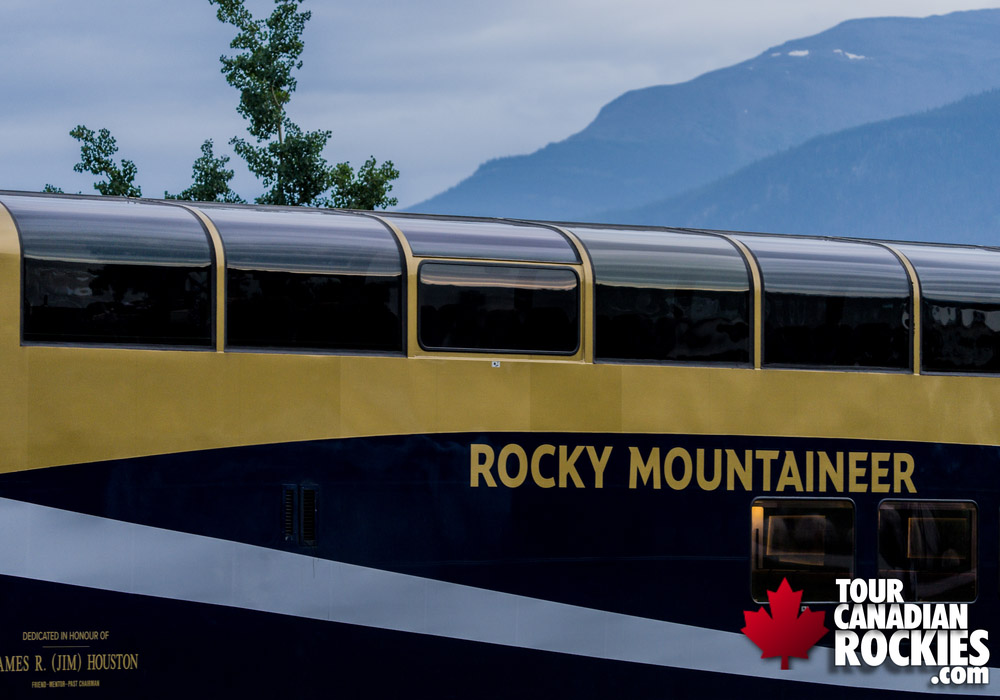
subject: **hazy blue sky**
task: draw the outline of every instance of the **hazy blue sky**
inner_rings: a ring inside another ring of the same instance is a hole
[[[359,0],[344,2],[306,0],[314,15],[305,32],[304,64],[290,114],[305,129],[332,129],[327,155],[331,162],[350,160],[355,166],[371,154],[394,161],[403,174],[393,190],[405,207],[457,183],[488,158],[529,152],[586,127],[602,105],[629,89],[683,81],[748,58],[784,41],[817,33],[851,17],[896,15],[919,16],[995,6],[1000,3],[947,0],[705,0],[697,4],[688,0],[423,0]],[[138,163],[140,184],[148,197],[181,190],[190,184],[190,169],[203,139],[214,138],[217,152],[231,153],[228,138],[245,132],[235,109],[237,95],[219,71],[218,55],[227,52],[232,30],[220,24],[207,0],[0,0],[0,189],[38,190],[47,182],[91,194],[93,177],[71,172],[80,151],[67,132],[78,123],[112,129],[123,155]],[[250,199],[262,190],[234,155],[235,189]],[[251,0],[248,4],[259,16],[270,12],[271,1]]]

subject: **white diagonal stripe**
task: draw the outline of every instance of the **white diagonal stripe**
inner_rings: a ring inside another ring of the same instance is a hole
[[[948,692],[950,686],[930,685],[933,668],[901,669],[889,664],[864,670],[834,667],[831,649],[814,646],[808,660],[792,659],[790,670],[781,671],[777,660],[762,661],[757,649],[744,635],[592,609],[322,559],[235,542],[135,524],[0,498],[0,574],[112,591],[232,607],[421,634],[622,661],[775,679],[918,692]],[[1000,684],[981,686],[957,686],[950,691],[966,694],[1000,695]],[[741,611],[735,610],[734,621],[741,621]]]

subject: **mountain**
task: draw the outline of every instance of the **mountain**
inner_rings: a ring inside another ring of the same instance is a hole
[[[1000,10],[976,10],[920,19],[890,18],[851,20],[814,36],[787,42],[743,63],[709,73],[685,83],[629,91],[602,108],[596,119],[581,132],[529,155],[500,158],[482,164],[473,175],[447,191],[411,208],[412,211],[552,219],[585,219],[601,211],[640,206],[710,182],[768,155],[799,145],[813,137],[876,121],[937,107],[1000,85]]]
[[[759,161],[709,185],[638,209],[595,215],[596,220],[708,228],[1000,245],[1000,90],[993,90],[932,111],[857,127],[831,135],[817,137],[800,146]]]

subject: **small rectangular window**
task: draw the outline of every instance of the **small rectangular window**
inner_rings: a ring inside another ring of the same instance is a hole
[[[853,578],[854,570],[854,503],[848,500],[824,499],[756,499],[751,506],[751,577],[752,597],[759,602],[768,602],[767,590],[775,591],[786,577],[793,590],[803,590],[802,602],[827,602],[837,600],[836,578]]]
[[[579,283],[573,270],[531,266],[425,263],[420,266],[418,295],[420,345],[426,349],[528,353],[573,354],[578,347]]]
[[[920,601],[971,601],[976,598],[977,550],[977,507],[970,502],[919,501],[883,501],[879,507],[879,578],[899,578],[903,583],[904,599]]]

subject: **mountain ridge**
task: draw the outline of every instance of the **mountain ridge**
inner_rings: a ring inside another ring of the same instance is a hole
[[[592,122],[581,131],[529,154],[492,159],[481,165],[473,175],[444,192],[409,209],[415,211],[554,219],[585,219],[603,211],[634,208],[709,183],[759,159],[827,133],[947,104],[967,95],[1000,85],[1000,9],[967,11],[923,18],[881,18],[849,20],[818,34],[782,43],[748,60],[703,74],[683,83],[630,90],[604,106]]]
[[[605,212],[593,218],[600,221],[699,228],[730,229],[920,241],[948,241],[991,245],[1000,243],[1000,88],[973,95],[939,108],[816,137],[806,143],[755,162],[712,183],[637,209]]]

